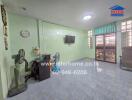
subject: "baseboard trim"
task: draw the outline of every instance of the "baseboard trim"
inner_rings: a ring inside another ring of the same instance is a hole
[[[94,58],[84,57],[82,58],[70,61],[71,62],[76,62],[82,60],[87,60],[85,59],[92,60],[96,60]]]

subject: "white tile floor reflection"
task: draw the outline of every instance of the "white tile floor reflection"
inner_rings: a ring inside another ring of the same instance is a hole
[[[97,66],[91,65],[93,64],[82,66],[61,66],[61,70],[71,70],[72,72],[75,70],[85,70],[88,72],[85,74],[62,74],[64,73],[56,74],[52,74],[51,78],[43,81],[42,82],[38,82],[33,84],[29,84],[27,91],[14,97],[6,99],[9,100],[132,100],[132,72],[121,70],[118,65],[104,62],[99,62],[98,61]],[[94,61],[91,61],[87,59],[78,61],[79,62],[86,63],[91,62],[89,63],[94,63]]]

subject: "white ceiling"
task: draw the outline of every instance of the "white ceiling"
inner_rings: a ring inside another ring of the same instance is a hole
[[[132,16],[132,0],[3,0],[5,5],[6,5],[8,10],[15,13],[24,15],[29,16],[47,21],[54,23],[63,25],[76,28],[83,29],[88,29],[92,28],[105,24],[115,21],[127,18]],[[110,14],[110,7],[117,5],[117,4],[122,6],[126,8],[125,11],[125,16],[123,17],[111,17]],[[94,16],[88,21],[87,22],[82,20],[85,15],[90,15]],[[28,10],[24,11],[22,10],[21,7],[24,7]]]

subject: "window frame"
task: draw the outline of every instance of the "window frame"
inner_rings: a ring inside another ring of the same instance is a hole
[[[87,36],[88,34],[88,42],[87,40],[88,44],[88,48],[91,49],[93,48],[93,30],[89,30]]]
[[[127,47],[132,47],[132,20],[128,20],[121,22],[121,30],[122,34],[126,34],[122,36],[125,36],[126,40],[125,38],[125,44],[122,46]]]

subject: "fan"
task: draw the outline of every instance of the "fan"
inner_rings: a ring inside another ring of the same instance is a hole
[[[60,58],[60,53],[56,52],[57,53],[53,56],[54,60],[54,64],[52,68],[52,71],[55,72],[59,72],[60,71],[60,67],[57,63],[59,62]]]
[[[54,59],[56,65],[57,61],[58,63],[60,59],[60,54],[57,52],[54,56],[55,61]]]

